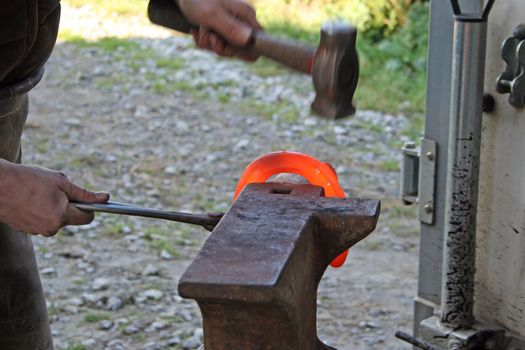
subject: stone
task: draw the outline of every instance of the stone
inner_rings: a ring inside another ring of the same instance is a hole
[[[97,302],[99,298],[96,294],[88,293],[83,293],[82,296],[83,301],[89,303],[93,303]]]
[[[176,175],[177,173],[177,169],[173,166],[169,166],[164,169],[164,173],[167,175]]]
[[[107,347],[103,350],[125,350],[129,349],[124,345],[124,342],[120,339],[117,338],[112,340],[107,343]]]
[[[162,298],[164,294],[163,293],[162,291],[154,289],[149,289],[151,290],[147,290],[142,293],[143,295],[144,296],[149,299],[158,300]]]
[[[71,305],[80,306],[84,304],[83,300],[82,299],[77,297],[73,297],[68,300],[67,303]]]
[[[304,125],[307,126],[315,126],[319,123],[318,122],[317,118],[313,118],[309,117],[311,118],[306,118],[304,121]]]
[[[152,264],[149,264],[143,269],[142,274],[144,276],[155,276],[159,274],[159,270],[156,266]]]
[[[167,328],[169,326],[167,322],[163,321],[156,321],[151,324],[151,327],[156,330],[161,330]]]
[[[172,260],[173,258],[172,254],[171,254],[167,251],[166,250],[162,250],[160,254],[161,258],[165,260]]]
[[[86,256],[86,252],[84,250],[78,249],[70,249],[63,251],[56,254],[58,255],[65,258],[70,259],[81,259],[85,257]]]
[[[202,343],[200,339],[197,337],[193,336],[184,340],[183,345],[184,350],[194,350],[198,349],[201,345]]]
[[[93,282],[92,286],[92,290],[96,291],[105,290],[109,287],[110,284],[110,280],[105,278],[96,278]]]
[[[380,326],[378,322],[372,321],[362,321],[360,322],[359,323],[359,327],[365,329],[373,329],[380,328]]]
[[[180,344],[181,340],[180,336],[177,335],[169,339],[167,343],[168,346],[175,346],[179,344]]]
[[[100,330],[108,330],[112,328],[114,323],[109,320],[101,320],[98,324]]]
[[[53,267],[48,267],[40,270],[40,273],[47,276],[56,275],[57,273],[55,268]]]
[[[113,311],[121,309],[123,307],[124,303],[122,299],[116,296],[111,296],[107,301],[106,309]]]
[[[188,322],[192,321],[194,317],[192,315],[188,310],[181,310],[177,312],[178,317],[179,316],[187,322]]]
[[[125,327],[123,331],[123,334],[128,335],[134,334],[139,332],[140,330],[137,326],[133,325],[128,325],[130,326]]]
[[[149,341],[143,345],[143,349],[146,350],[161,350],[165,349],[165,346],[156,341]]]
[[[129,319],[125,318],[119,318],[115,320],[115,323],[117,326],[127,324],[130,322]]]
[[[97,342],[96,341],[95,339],[90,338],[88,339],[82,340],[81,343],[84,347],[91,348],[95,346]]]
[[[203,329],[199,327],[200,328],[196,328],[193,333],[193,336],[196,337],[201,340],[202,343],[203,337]]]
[[[79,312],[79,308],[77,306],[73,305],[67,305],[63,307],[64,312],[68,314],[77,314]]]
[[[250,140],[246,139],[242,139],[237,142],[238,143],[234,146],[234,150],[239,151],[237,150],[242,150],[247,149],[248,145],[250,144]]]

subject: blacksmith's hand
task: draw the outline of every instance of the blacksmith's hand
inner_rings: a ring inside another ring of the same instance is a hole
[[[252,6],[242,0],[177,0],[180,9],[187,18],[194,23],[199,24],[199,29],[191,32],[195,40],[199,47],[210,50],[223,57],[238,57],[245,60],[254,61],[257,57],[244,53],[234,47],[242,47],[248,44],[254,30],[261,30],[262,28],[256,18],[256,12]]]
[[[14,164],[0,159],[0,221],[9,225],[16,230],[36,235],[40,234],[48,237],[54,235],[63,227],[67,225],[81,225],[90,223],[94,217],[94,213],[81,211],[68,202],[103,203],[108,202],[109,194],[101,192],[95,193],[80,187],[72,182],[62,173],[38,167]]]

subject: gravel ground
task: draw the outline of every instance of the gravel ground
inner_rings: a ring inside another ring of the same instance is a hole
[[[227,210],[237,180],[248,163],[266,152],[285,149],[308,153],[335,166],[348,196],[378,198],[383,201],[383,212],[377,229],[370,237],[352,249],[347,263],[342,269],[329,269],[321,283],[318,300],[318,325],[320,337],[337,349],[410,349],[392,337],[396,329],[411,329],[412,300],[416,290],[417,252],[417,222],[414,209],[403,207],[397,199],[399,146],[410,126],[406,117],[361,110],[354,117],[336,122],[323,120],[310,114],[311,88],[308,78],[285,71],[268,74],[264,67],[220,59],[196,49],[187,38],[175,37],[138,19],[105,18],[86,9],[77,10],[65,7],[62,30],[84,33],[96,42],[59,43],[48,65],[46,79],[31,93],[31,112],[24,138],[25,162],[64,171],[73,180],[92,189],[110,191],[114,200],[161,208],[194,212]],[[100,214],[90,226],[66,228],[52,239],[34,238],[57,349],[194,349],[200,347],[202,336],[200,313],[194,301],[181,299],[177,294],[177,281],[209,234],[202,229],[173,223]],[[128,42],[97,41],[102,37],[114,34],[135,37]]]

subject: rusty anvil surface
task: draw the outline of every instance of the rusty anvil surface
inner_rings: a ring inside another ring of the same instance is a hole
[[[316,302],[318,285],[325,270],[331,261],[341,253],[361,240],[375,229],[380,210],[380,202],[376,200],[324,198],[322,187],[300,184],[265,183],[248,185],[217,226],[179,282],[179,292],[182,297],[196,299],[203,315],[204,350],[309,350],[334,349],[319,341],[316,331]]]

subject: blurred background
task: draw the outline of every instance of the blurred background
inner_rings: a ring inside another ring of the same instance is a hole
[[[342,269],[329,269],[320,286],[318,305],[318,325],[321,338],[339,350],[410,349],[392,337],[396,330],[411,328],[412,300],[416,290],[418,227],[415,208],[403,206],[398,197],[400,148],[406,140],[416,140],[421,135],[425,100],[428,1],[402,0],[253,0],[260,22],[273,34],[317,44],[321,25],[327,19],[341,19],[359,26],[358,43],[361,67],[360,81],[355,100],[358,111],[355,116],[337,121],[322,120],[310,112],[313,91],[310,79],[261,58],[255,64],[220,58],[195,48],[192,39],[153,25],[146,19],[147,0],[62,0],[62,16],[59,40],[47,67],[46,79],[32,92],[30,117],[24,137],[24,162],[63,171],[73,180],[91,189],[109,191],[114,200],[159,208],[195,212],[228,210],[236,183],[249,162],[269,151],[289,150],[307,153],[333,165],[348,196],[382,199],[383,211],[376,231],[351,250],[348,262]],[[209,234],[199,228],[153,220],[99,215],[89,226],[67,228],[52,239],[34,239],[38,257],[57,349],[78,350],[103,349],[197,349],[203,336],[200,313],[195,303],[178,297],[176,283]]]
[[[424,108],[425,76],[425,69],[428,27],[428,0],[253,0],[259,20],[268,31],[286,37],[298,39],[315,44],[319,41],[319,29],[323,22],[330,19],[340,19],[351,22],[360,29],[359,46],[362,67],[360,88],[358,92],[358,98],[361,108],[413,114],[421,114]],[[64,4],[71,7],[88,9],[103,16],[114,17],[140,17],[144,22],[145,0],[65,0]],[[65,42],[90,38],[90,33],[86,33],[79,27],[62,25],[61,37]],[[273,68],[271,63],[263,59],[257,65],[262,74],[270,74]],[[114,34],[119,37],[127,36]]]

